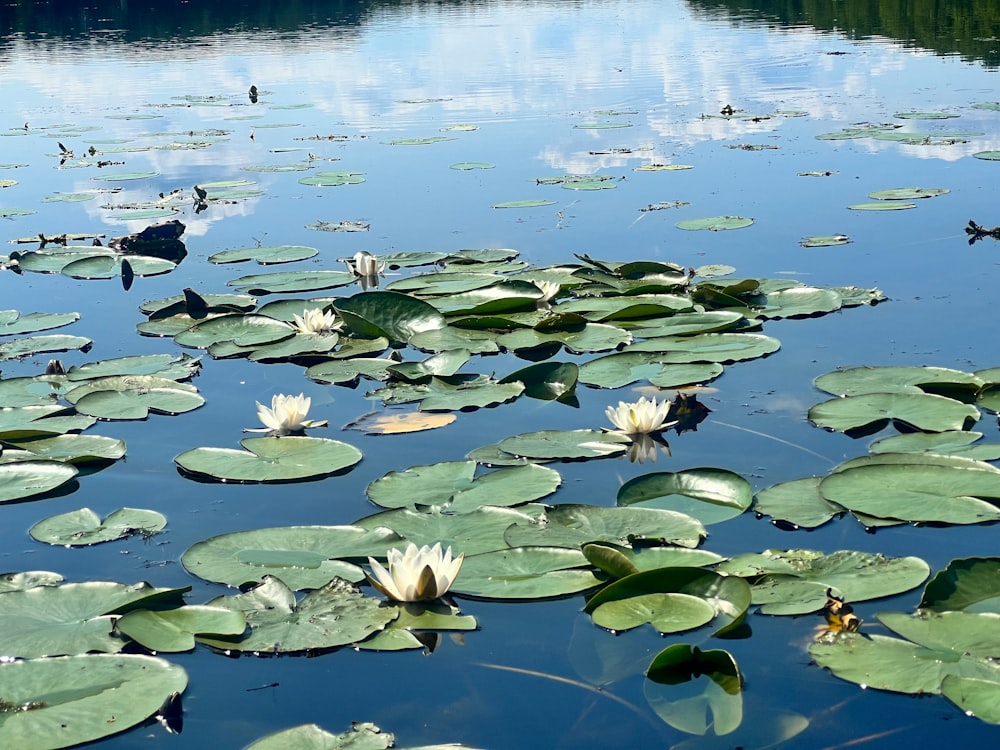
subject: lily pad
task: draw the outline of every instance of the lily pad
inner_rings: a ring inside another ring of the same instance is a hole
[[[685,594],[675,593],[652,593],[604,603],[594,609],[592,616],[594,623],[616,633],[649,623],[661,634],[677,633],[697,628],[711,621],[715,616],[715,609],[701,598]]]
[[[951,190],[944,188],[928,188],[915,187],[911,188],[898,188],[882,190],[869,193],[868,197],[877,200],[910,200],[934,197],[949,193]]]
[[[0,310],[0,336],[15,335],[59,328],[77,321],[80,317],[79,313],[31,313],[22,315],[17,310]]]
[[[166,525],[167,518],[156,511],[130,508],[121,508],[111,513],[104,521],[88,507],[79,510],[52,516],[37,523],[29,529],[29,536],[41,542],[69,547],[86,546],[116,540],[138,534],[145,536],[161,531]]]
[[[255,295],[262,295],[274,293],[295,293],[324,290],[345,286],[354,282],[355,277],[352,273],[345,271],[321,270],[310,270],[306,271],[287,271],[243,276],[228,282],[227,285],[235,288],[239,291]]]
[[[186,605],[172,609],[159,611],[145,609],[133,610],[117,620],[115,624],[117,631],[155,653],[192,651],[196,646],[195,637],[198,633],[226,636],[238,636],[244,633],[246,626],[244,613],[225,608],[200,605]]]
[[[446,325],[444,318],[438,310],[428,303],[408,295],[389,291],[371,291],[358,294],[348,298],[339,299],[333,306],[351,330],[367,338],[382,336],[405,343],[417,334],[442,328]]]
[[[294,592],[275,576],[265,576],[263,583],[245,593],[211,600],[207,606],[224,608],[243,613],[252,631],[242,637],[198,635],[197,640],[216,649],[252,653],[258,655],[315,651],[330,649],[362,641],[373,633],[381,630],[399,615],[395,608],[382,606],[381,600],[362,595],[348,582],[336,578],[297,601]]]
[[[54,658],[12,662],[0,665],[0,691],[7,706],[18,706],[19,710],[6,710],[0,732],[0,743],[7,747],[53,750],[90,742],[124,731],[154,715],[170,696],[182,693],[187,685],[187,675],[182,668],[159,658],[141,655],[86,654]]]
[[[703,230],[718,231],[738,229],[748,227],[754,223],[754,219],[745,217],[725,215],[726,216],[720,216],[697,219],[684,220],[676,224],[677,228],[685,230]]]
[[[888,211],[905,210],[915,208],[917,204],[897,201],[884,201],[886,202],[866,203],[849,205],[847,208],[851,210],[866,211]]]
[[[55,490],[74,479],[79,471],[70,464],[58,461],[31,460],[18,462],[0,463],[0,503],[23,500]]]
[[[45,353],[60,352],[75,350],[87,351],[93,345],[91,339],[83,337],[59,334],[31,336],[0,343],[0,361],[23,358]]]
[[[206,402],[193,385],[155,376],[145,375],[128,375],[124,376],[111,376],[87,381],[68,392],[65,397],[69,402],[73,403],[79,413],[103,419],[116,420],[145,419],[152,413],[173,415],[190,412]]]
[[[591,571],[587,560],[580,551],[557,547],[532,546],[498,550],[469,556],[464,559],[461,571],[452,587],[454,593],[482,598],[501,599],[540,599],[574,594],[597,587],[602,583]]]
[[[249,483],[285,482],[312,479],[330,475],[351,467],[362,459],[361,451],[346,443],[330,439],[300,436],[246,438],[240,442],[243,450],[203,447],[186,451],[175,457],[174,461],[183,471],[200,479]]]
[[[623,454],[631,441],[628,437],[614,433],[591,430],[558,431],[545,430],[506,438],[498,443],[500,449],[511,455],[534,459],[576,459],[599,458]]]
[[[281,245],[279,246],[272,246],[225,250],[214,254],[208,257],[209,262],[219,264],[254,261],[261,265],[278,264],[306,260],[316,256],[319,252],[316,248],[301,246]]]
[[[864,430],[869,433],[880,430],[891,421],[896,421],[906,426],[922,430],[935,431],[961,430],[976,422],[981,414],[975,407],[946,397],[932,394],[890,393],[866,393],[859,395],[829,400],[812,407],[808,413],[808,419],[816,425],[830,430],[847,432]]]
[[[677,472],[662,472],[643,475],[628,481],[619,488],[616,502],[620,506],[631,506],[637,504],[647,508],[662,508],[677,511],[697,518],[704,524],[716,523],[736,517],[749,508],[753,498],[753,491],[748,481],[739,475],[724,469],[708,468],[696,468]]]
[[[365,182],[364,173],[343,171],[319,171],[310,176],[301,178],[298,183],[310,186],[339,186],[351,184],[357,184]]]
[[[553,469],[535,465],[500,469],[475,477],[477,464],[474,460],[412,467],[402,472],[391,472],[371,483],[366,490],[369,500],[384,508],[415,508],[419,506],[444,505],[452,512],[463,512],[473,510],[485,505],[512,506],[535,501],[555,492],[561,482],[560,474]]]
[[[157,589],[144,582],[130,586],[115,582],[93,581],[82,583],[68,583],[57,586],[43,586],[3,594],[3,607],[0,611],[0,651],[5,654],[29,659],[44,656],[81,654],[93,651],[113,653],[121,650],[126,642],[112,634],[115,616],[141,606],[170,601],[179,601],[181,594],[188,589]]]
[[[673,511],[647,508],[621,507],[616,508],[571,504],[560,504],[547,511],[542,518],[519,522],[506,530],[504,537],[510,546],[526,546],[537,545],[576,548],[588,542],[609,542],[622,545],[647,544],[673,545],[690,548],[697,547],[706,534],[704,527],[699,521],[687,515]]]
[[[353,526],[289,526],[228,533],[198,542],[185,551],[180,559],[186,570],[202,579],[238,587],[253,582],[262,582],[266,575],[277,576],[294,590],[319,588],[337,576],[355,583],[364,579],[364,572],[350,560],[362,560],[370,556],[383,556],[388,548],[397,545],[402,539],[385,527],[368,530]]]
[[[952,560],[945,568],[937,573],[927,584],[919,605],[920,609],[940,612],[949,611],[984,612],[1000,613],[1000,582],[996,574],[1000,566],[1000,558],[992,557],[971,557]]]
[[[924,582],[931,571],[925,561],[914,557],[888,558],[878,554],[841,550],[828,555],[808,550],[768,550],[760,554],[741,555],[724,562],[717,568],[720,572],[752,578],[753,603],[760,606],[760,613],[774,615],[798,615],[821,610],[827,602],[827,590],[831,589],[846,601],[855,602],[895,595],[912,589]]]
[[[756,512],[797,527],[810,529],[818,527],[844,512],[843,508],[826,500],[818,488],[823,477],[810,477],[776,484],[758,492],[754,508]]]
[[[966,524],[1000,520],[1000,473],[964,466],[931,465],[919,457],[913,457],[914,463],[863,465],[837,472],[823,479],[819,490],[826,499],[850,510],[879,518],[890,518],[902,521]]]
[[[528,208],[548,206],[556,204],[556,201],[547,199],[525,199],[521,200],[510,201],[493,204],[492,208],[496,209],[519,208]]]

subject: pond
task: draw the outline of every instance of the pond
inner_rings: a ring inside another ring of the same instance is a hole
[[[0,229],[0,501],[0,654],[0,738],[7,747],[60,747],[98,737],[101,748],[249,746],[267,735],[311,723],[370,747],[420,747],[832,747],[997,742],[997,521],[999,368],[991,300],[1000,278],[996,190],[1000,144],[998,4],[906,2],[890,17],[867,3],[539,1],[133,4],[92,3],[9,3],[0,8]],[[449,545],[466,556],[450,597],[434,605],[393,606],[364,577],[369,561],[409,542]],[[605,410],[652,396],[686,405],[685,423],[652,438],[615,432]],[[308,437],[259,435],[258,404],[301,393],[310,398]],[[340,330],[304,333],[293,326],[312,307],[331,311]],[[100,544],[94,527],[120,508],[141,509]],[[56,357],[69,375],[43,374]]]

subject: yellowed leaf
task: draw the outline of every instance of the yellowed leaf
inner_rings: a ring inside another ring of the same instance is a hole
[[[403,434],[433,429],[445,426],[455,421],[456,415],[449,413],[425,413],[421,412],[399,413],[372,412],[345,426],[345,429],[356,429],[371,435]]]

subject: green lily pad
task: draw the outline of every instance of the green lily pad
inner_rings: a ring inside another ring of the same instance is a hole
[[[428,545],[440,542],[443,548],[451,547],[454,554],[463,553],[470,556],[511,546],[504,539],[504,531],[513,524],[531,521],[533,517],[519,509],[486,506],[461,514],[442,513],[438,507],[432,507],[426,512],[415,512],[405,508],[383,511],[355,521],[353,525],[368,529],[383,527],[391,529],[401,536],[419,546]]]
[[[604,603],[594,609],[592,616],[594,623],[616,633],[634,628],[647,623],[651,624],[661,634],[677,633],[697,628],[711,621],[715,616],[715,609],[701,598],[685,594],[675,593],[652,593]]]
[[[627,600],[651,594],[678,593],[699,597],[714,609],[714,635],[720,636],[738,627],[744,620],[751,602],[751,590],[746,581],[739,577],[722,575],[716,572],[696,567],[670,567],[634,573],[610,584],[593,596],[586,604],[585,611],[591,614],[607,603]]]
[[[981,413],[974,407],[946,397],[932,394],[888,393],[866,393],[861,395],[832,399],[814,406],[808,412],[808,419],[816,425],[831,430],[844,432],[865,430],[870,433],[882,428],[892,420],[920,430],[935,431],[962,430],[979,419]]]
[[[62,327],[80,319],[79,313],[32,313],[21,315],[17,310],[0,310],[0,336],[30,333]]]
[[[974,374],[948,368],[932,367],[885,366],[881,367],[859,367],[829,372],[815,379],[814,384],[817,388],[838,396],[853,396],[870,393],[906,393],[910,394],[931,393],[953,397],[965,401],[973,401],[986,381]]]
[[[304,270],[279,272],[243,276],[228,282],[227,286],[235,287],[239,291],[255,295],[264,295],[274,293],[295,293],[324,290],[345,286],[354,282],[355,275],[346,271],[320,270]]]
[[[384,555],[387,549],[398,544],[401,537],[385,528],[364,529],[354,526],[290,526],[235,532],[219,535],[196,543],[183,553],[181,561],[187,571],[204,580],[240,587],[253,582],[262,582],[266,575],[277,576],[294,590],[319,588],[336,577],[355,582],[364,580],[364,572],[350,560]]]
[[[886,202],[866,203],[849,205],[847,208],[851,210],[866,211],[888,211],[905,210],[915,208],[916,204],[912,203],[895,201],[884,201]]]
[[[540,207],[554,205],[557,201],[545,199],[525,199],[521,200],[510,201],[493,204],[492,208],[496,209],[519,208],[527,208]]]
[[[298,182],[303,185],[324,187],[329,186],[339,186],[351,184],[357,184],[365,182],[364,173],[343,171],[319,171],[310,176],[301,178]]]
[[[933,465],[927,463],[926,457],[912,457],[914,463],[862,465],[832,474],[821,481],[820,491],[826,499],[850,510],[879,518],[888,518],[911,522],[932,522],[962,524],[977,523],[1000,519],[1000,476],[997,472],[957,465],[953,466]]]
[[[113,582],[94,581],[83,583],[68,583],[57,586],[41,586],[21,591],[3,593],[3,608],[0,612],[0,649],[5,654],[28,659],[46,656],[81,654],[93,651],[113,653],[121,650],[126,642],[112,634],[115,615],[156,602],[179,601],[181,594],[188,589],[157,589],[143,582],[131,586]]]
[[[823,477],[810,477],[781,483],[759,491],[756,497],[755,511],[761,514],[797,527],[810,529],[818,527],[845,511],[842,507],[831,503],[825,499],[818,488]]]
[[[149,650],[158,653],[191,651],[196,647],[195,636],[201,634],[236,636],[243,634],[246,628],[246,619],[242,612],[225,608],[200,605],[186,605],[172,609],[159,611],[145,609],[133,610],[117,620],[115,626],[118,632],[139,643]]]
[[[305,750],[384,750],[395,746],[392,733],[383,733],[375,724],[355,722],[349,730],[337,735],[327,732],[314,724],[298,726],[268,735],[247,746],[244,750],[286,750],[290,748]]]
[[[60,334],[31,336],[0,343],[0,361],[30,357],[38,354],[76,350],[88,351],[93,342],[89,338]]]
[[[445,319],[438,310],[428,303],[408,295],[389,291],[372,291],[337,300],[333,307],[352,331],[368,338],[384,336],[392,340],[407,343],[417,334],[443,328],[446,324]]]
[[[809,654],[818,665],[828,669],[839,678],[868,687],[912,694],[936,694],[941,692],[943,680],[950,676],[987,680],[991,682],[1000,682],[1000,668],[990,660],[967,655],[949,647],[935,648],[897,638],[877,634],[865,635],[849,632],[826,634],[809,646]]]
[[[395,608],[382,606],[381,600],[363,596],[348,582],[336,578],[297,601],[294,592],[275,576],[265,576],[263,583],[245,593],[211,600],[207,606],[224,608],[243,613],[250,628],[250,633],[238,638],[199,634],[196,641],[217,649],[262,655],[326,650],[358,642],[381,630],[399,615]]]
[[[65,579],[59,574],[47,571],[29,571],[23,572],[0,574],[0,593],[6,593],[12,591],[21,591],[40,586],[52,586],[57,585]]]
[[[15,501],[19,501],[49,492],[62,486],[74,479],[79,471],[70,464],[59,461],[31,460],[6,463],[0,463],[0,503]]]
[[[391,472],[371,483],[366,491],[369,500],[384,508],[410,508],[415,510],[417,506],[445,505],[452,512],[467,512],[485,505],[502,506],[514,506],[538,500],[556,491],[562,481],[559,473],[551,468],[534,465],[498,469],[475,478],[477,464],[474,460],[461,462],[444,462],[427,466],[414,466],[402,472]]]
[[[715,362],[725,364],[753,359],[771,354],[780,349],[780,342],[775,338],[761,334],[739,333],[707,333],[691,336],[669,336],[647,339],[636,342],[627,347],[626,352],[649,352],[657,354],[656,360],[663,363],[710,363]]]
[[[465,171],[483,169],[493,169],[497,165],[487,162],[459,162],[450,165],[450,168],[456,170]]]
[[[643,475],[628,481],[619,488],[616,501],[619,506],[631,506],[637,504],[647,508],[660,508],[677,511],[695,517],[705,524],[712,524],[733,518],[743,513],[752,504],[753,492],[748,481],[741,476],[727,470],[712,468],[696,468],[677,472],[662,472]]]
[[[7,747],[52,750],[94,741],[127,730],[155,714],[170,696],[182,693],[187,685],[187,675],[181,667],[155,657],[140,655],[85,654],[55,658],[13,662],[0,665],[0,691],[6,705],[30,708],[5,711],[0,733],[0,743]]]
[[[754,219],[744,217],[727,215],[696,219],[684,220],[676,224],[677,228],[685,230],[703,230],[718,231],[738,229],[748,227],[754,223]]]
[[[203,447],[186,451],[175,457],[174,461],[183,471],[201,479],[250,483],[285,482],[313,479],[333,474],[356,465],[363,458],[360,450],[346,443],[330,439],[300,436],[246,438],[240,442],[243,450]]]
[[[535,545],[577,548],[588,542],[608,542],[630,546],[637,542],[675,545],[690,548],[697,547],[706,534],[704,527],[696,518],[673,511],[647,508],[621,507],[615,508],[570,504],[560,504],[546,511],[543,517],[519,522],[507,529],[504,538],[509,546],[530,546]]]
[[[950,189],[940,188],[925,188],[916,187],[912,188],[898,188],[882,190],[869,193],[868,197],[877,200],[910,200],[934,197],[949,193]]]
[[[841,295],[833,289],[824,289],[802,286],[767,293],[759,306],[749,317],[766,319],[797,318],[817,316],[839,310],[842,305]]]
[[[41,542],[69,547],[86,546],[116,540],[138,534],[145,536],[155,534],[166,526],[167,518],[156,511],[130,508],[121,508],[111,513],[104,521],[88,507],[79,510],[52,516],[37,523],[29,529],[29,536]]]
[[[383,144],[388,145],[428,145],[440,142],[455,140],[453,137],[441,136],[431,136],[433,137],[399,139],[387,141],[384,141]]]
[[[201,368],[200,359],[184,353],[178,356],[166,354],[135,355],[75,365],[68,370],[66,376],[69,381],[81,381],[119,375],[148,375],[180,381],[190,379]]]
[[[175,335],[174,340],[178,345],[202,349],[207,349],[213,345],[222,342],[231,342],[239,346],[256,347],[277,342],[295,336],[295,330],[289,324],[261,315],[238,315],[234,314],[208,318]]]
[[[894,114],[895,118],[904,119],[933,120],[939,120],[957,118],[961,116],[958,113],[944,112],[907,111]]]
[[[869,451],[874,454],[897,453],[930,453],[957,456],[985,461],[1000,460],[1000,444],[994,443],[974,444],[983,437],[983,433],[962,430],[937,433],[909,433],[881,439],[869,446]]]
[[[193,385],[151,375],[125,375],[99,378],[87,381],[69,391],[64,397],[74,405],[79,413],[103,419],[146,419],[150,412],[173,415],[185,413],[201,406],[206,402]]]
[[[992,724],[1000,724],[1000,677],[990,680],[954,675],[946,675],[942,681],[941,690],[942,694],[969,715]]]
[[[798,243],[803,247],[811,248],[818,247],[824,247],[845,245],[853,242],[847,235],[837,234],[838,235],[814,236],[805,237]]]
[[[843,550],[828,554],[805,550],[768,550],[763,553],[740,555],[720,564],[718,572],[752,578],[753,603],[759,605],[761,613],[773,615],[794,615],[805,614],[823,609],[827,600],[827,590],[831,589],[846,601],[855,602],[889,596],[907,591],[923,583],[929,574],[929,566],[923,560],[913,557],[889,558],[876,554]]]
[[[4,207],[0,206],[0,218],[14,218],[20,216],[32,215],[37,213],[35,210],[22,208],[8,207]]]
[[[492,406],[510,401],[518,397],[524,390],[525,386],[522,382],[500,383],[484,375],[458,375],[447,377],[433,377],[426,383],[391,385],[370,394],[371,398],[381,398],[387,405],[420,402],[420,411],[450,411],[467,410]]]
[[[278,246],[257,247],[225,250],[214,254],[208,257],[208,261],[215,264],[221,264],[252,261],[262,265],[278,264],[306,260],[316,256],[319,252],[316,248],[301,246],[282,245]]]
[[[98,175],[91,179],[108,182],[112,182],[133,181],[152,178],[159,176],[159,172],[131,172],[129,173],[117,173]]]
[[[451,590],[457,594],[484,598],[507,599],[541,599],[579,593],[599,586],[601,582],[589,569],[589,563],[580,551],[557,547],[532,546],[498,550],[466,557]]]
[[[557,431],[548,430],[528,433],[506,438],[498,443],[500,449],[511,455],[534,459],[576,459],[599,458],[623,454],[631,441],[628,437],[614,433],[590,430]]]
[[[1000,161],[1000,150],[986,150],[988,151],[975,152],[972,156],[977,159],[996,161]],[[4,209],[0,209],[1,212]]]
[[[0,409],[0,439],[18,439],[66,433],[72,431],[82,431],[96,423],[96,418],[76,414],[75,410],[52,404],[53,405],[31,405],[14,408],[6,407]]]

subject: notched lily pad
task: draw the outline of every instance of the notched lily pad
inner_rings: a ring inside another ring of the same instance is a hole
[[[165,516],[155,511],[142,509],[122,508],[111,513],[103,520],[88,507],[43,519],[29,529],[29,536],[41,542],[69,547],[92,545],[138,535],[148,538],[165,528],[167,520]]]

